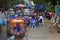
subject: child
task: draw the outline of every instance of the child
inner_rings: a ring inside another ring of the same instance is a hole
[[[32,28],[36,27],[36,17],[35,19],[34,15],[30,21],[30,25]]]

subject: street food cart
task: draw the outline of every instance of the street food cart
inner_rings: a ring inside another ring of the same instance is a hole
[[[7,35],[9,35],[9,36],[13,34],[14,35],[17,36],[18,34],[19,38],[23,38],[25,34],[25,31],[27,31],[25,30],[25,22],[24,22],[24,18],[10,19],[10,20],[8,20],[8,25],[7,25]],[[18,28],[17,30],[16,28]],[[20,29],[18,30],[18,29]]]

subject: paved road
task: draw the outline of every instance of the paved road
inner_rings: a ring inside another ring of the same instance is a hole
[[[45,24],[44,26],[40,26],[36,28],[29,28],[26,34],[28,35],[23,39],[26,40],[60,40],[60,34],[59,33],[55,33],[55,32],[51,34],[49,33],[48,32],[50,24],[50,21],[47,21],[46,19]],[[6,38],[5,34],[0,34],[0,40],[7,40],[7,36]]]
[[[24,40],[60,40],[60,34],[59,34],[55,32],[51,34],[49,33],[48,32],[50,24],[50,21],[45,21],[45,25],[43,26],[44,27],[40,26],[36,28],[29,28],[28,32],[26,33],[28,34],[27,37],[24,38]]]

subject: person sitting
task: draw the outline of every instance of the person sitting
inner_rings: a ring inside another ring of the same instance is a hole
[[[37,23],[36,25],[36,18],[33,16],[30,21],[30,25],[32,28],[36,27]]]
[[[44,25],[44,19],[42,15],[40,15],[38,21],[40,23],[42,24],[40,25]]]

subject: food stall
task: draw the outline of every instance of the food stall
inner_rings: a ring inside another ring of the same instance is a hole
[[[8,20],[8,25],[7,25],[7,35],[11,36],[11,35],[18,35],[18,33],[20,38],[23,38],[25,34],[26,31],[25,29],[25,26],[24,26],[25,25],[24,18],[16,18],[16,19],[10,19],[10,20]],[[18,28],[18,29],[15,28]],[[20,28],[20,29],[19,28]],[[19,29],[19,30],[18,30]],[[17,30],[18,30],[18,31]]]

